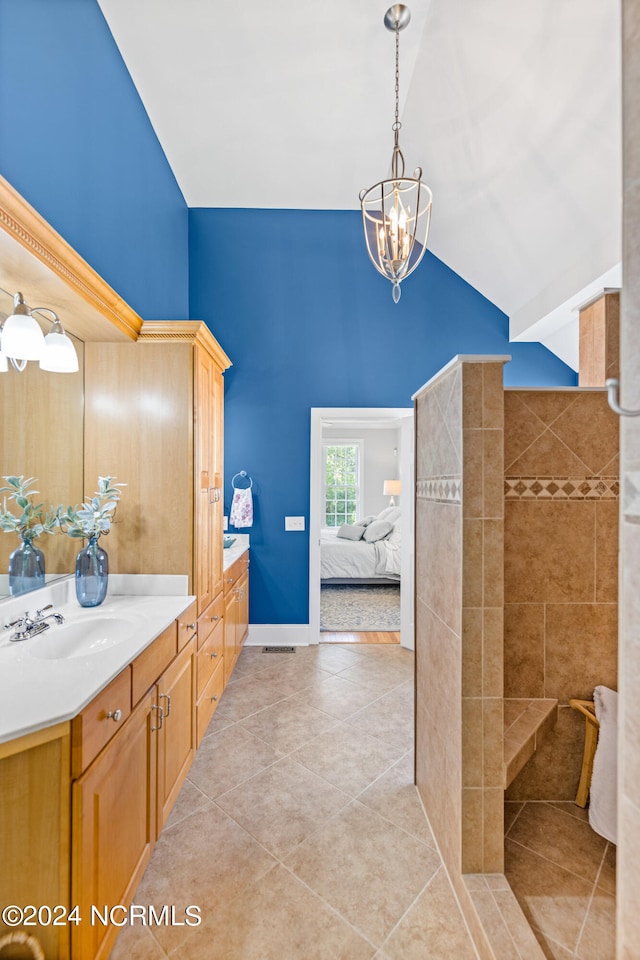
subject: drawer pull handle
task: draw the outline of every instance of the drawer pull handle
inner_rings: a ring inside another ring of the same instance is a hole
[[[161,706],[153,704],[151,708],[153,710],[157,710],[159,717],[159,725],[150,727],[152,732],[157,731],[161,729],[163,725],[164,714]]]
[[[218,695],[215,695],[211,697],[211,701],[214,702],[218,700]]]
[[[219,619],[219,615],[215,615],[210,619],[213,621],[217,621]]]
[[[194,623],[188,623],[190,624],[186,624],[186,628],[190,630],[194,630],[196,626],[196,624]]]
[[[211,658],[216,658],[218,656],[218,652],[216,651],[215,651],[211,653]]]
[[[112,719],[116,722],[120,721],[122,717],[122,710],[118,708],[114,711],[109,711],[106,715],[106,719]]]
[[[160,694],[158,699],[165,698],[167,701],[167,707],[166,714],[163,710],[163,716],[167,718],[170,716],[171,708],[171,696],[167,694]]]

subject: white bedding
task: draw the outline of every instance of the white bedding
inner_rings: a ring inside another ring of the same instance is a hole
[[[375,578],[400,579],[401,567],[401,553],[399,532],[394,531],[388,538],[370,543],[363,540],[353,541],[337,538],[334,531],[323,532],[321,536],[321,579],[352,579]]]

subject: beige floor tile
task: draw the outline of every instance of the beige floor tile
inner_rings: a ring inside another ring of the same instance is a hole
[[[259,879],[275,864],[274,858],[252,837],[214,804],[212,808],[195,813],[176,824],[171,830],[163,832],[159,838],[146,871],[134,897],[135,904],[154,905],[158,911],[164,904],[175,905],[177,913],[182,913],[187,905],[200,906],[202,919],[215,916],[221,917],[241,890]],[[153,931],[155,937],[166,952],[182,943],[186,928],[175,926],[156,926]]]
[[[361,729],[373,737],[377,737],[406,750],[412,749],[414,743],[415,729],[413,699],[407,685],[403,686],[384,695],[369,706],[364,708],[351,716],[345,722]]]
[[[351,798],[289,757],[271,766],[240,786],[218,798],[215,802],[274,855],[281,857],[300,843],[330,817],[342,808]]]
[[[232,789],[281,758],[282,754],[245,730],[238,723],[203,739],[187,778],[205,794],[211,798],[215,798]]]
[[[523,802],[515,801],[506,801],[504,805],[504,827],[505,835],[508,835],[510,828],[522,810],[524,805]]]
[[[601,864],[607,841],[594,832],[588,824],[546,803],[531,802],[526,804],[509,832],[509,839],[526,846],[541,856],[591,882],[595,882]]]
[[[263,740],[275,749],[286,754],[298,748],[308,741],[336,725],[337,721],[325,713],[297,700],[289,699],[267,708],[241,721],[241,727]]]
[[[572,801],[547,801],[550,805],[584,822],[588,822],[588,808],[582,808],[580,807]]]
[[[176,958],[194,960],[371,960],[376,949],[360,936],[285,868],[277,866],[257,883],[241,892],[228,909],[222,925],[213,918],[199,929],[190,931],[183,944],[169,956]]]
[[[295,699],[309,704],[338,719],[343,720],[378,699],[378,694],[368,688],[338,676],[331,675],[329,679],[314,682],[298,694]]]
[[[370,685],[375,688],[384,687],[388,690],[395,688],[401,683],[413,680],[413,663],[390,657],[368,657],[361,658],[360,662],[342,671],[339,675],[343,677],[365,685]]]
[[[337,673],[354,665],[362,661],[362,656],[359,645],[356,649],[350,646],[342,646],[334,644],[325,645],[321,642],[317,648],[317,663],[323,669],[333,673]]]
[[[616,846],[609,842],[604,855],[600,874],[598,878],[598,888],[603,891],[615,895],[616,891]]]
[[[166,955],[147,927],[138,924],[128,927],[123,927],[109,956],[109,960],[164,960]]]
[[[370,809],[355,801],[319,829],[285,858],[285,863],[308,885],[376,946],[380,946],[440,865],[440,859],[432,848],[381,818]]]
[[[398,826],[404,829],[424,842],[434,845],[433,837],[414,783],[414,763],[413,752],[409,752],[366,790],[358,796],[358,800]]]
[[[293,753],[291,757],[335,786],[354,797],[367,788],[375,779],[383,774],[398,759],[402,752],[399,748],[377,738],[372,737],[359,728],[339,723],[328,731],[309,741]]]
[[[264,682],[257,678],[245,678],[227,686],[223,694],[221,702],[215,713],[223,714],[226,720],[239,721],[283,699],[285,695],[273,681]]]
[[[272,682],[287,696],[298,693],[316,682],[330,678],[334,674],[319,667],[313,662],[305,662],[299,664],[282,667],[275,666],[261,673],[259,678],[261,682]]]
[[[384,951],[391,960],[442,960],[476,960],[476,954],[445,871],[441,868],[407,913],[384,945]]]
[[[573,960],[574,956],[573,951],[570,951],[556,941],[550,938],[537,928],[533,927],[532,929],[545,956],[549,960]]]
[[[575,948],[590,900],[593,884],[543,858],[508,838],[505,842],[505,873],[524,912],[531,924],[572,952]]]
[[[598,890],[592,900],[575,956],[583,960],[615,960],[616,952],[616,906],[615,899],[612,895]]]
[[[165,830],[169,829],[181,820],[197,811],[211,806],[211,800],[194,784],[187,778],[182,787],[172,810],[164,827]]]

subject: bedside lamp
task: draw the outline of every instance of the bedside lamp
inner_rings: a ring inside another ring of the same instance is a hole
[[[391,507],[395,506],[394,496],[400,496],[401,492],[401,481],[396,479],[392,480],[385,480],[383,487],[383,494],[390,497],[389,506]]]

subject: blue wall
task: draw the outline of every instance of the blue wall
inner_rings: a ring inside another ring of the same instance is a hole
[[[188,209],[96,0],[0,0],[0,172],[144,319],[183,319],[188,317]]]
[[[457,353],[509,354],[514,358],[505,368],[505,382],[511,385],[574,385],[577,375],[541,345],[509,343],[507,317],[430,253],[403,286],[400,304],[392,303],[391,284],[377,274],[366,255],[359,212],[191,209],[190,214],[190,315],[205,320],[235,365],[225,375],[225,513],[229,512],[232,475],[243,468],[253,476],[256,514],[252,530],[251,623],[308,623],[308,535],[284,532],[284,515],[309,515],[310,449],[310,408],[334,406],[411,406],[411,395]]]

